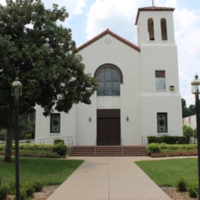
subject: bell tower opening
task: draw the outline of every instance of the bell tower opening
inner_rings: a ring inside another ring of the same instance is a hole
[[[152,18],[149,18],[148,21],[148,30],[149,40],[154,41],[155,40],[154,33],[154,23]]]

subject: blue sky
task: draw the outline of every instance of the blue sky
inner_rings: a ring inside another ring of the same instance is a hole
[[[152,5],[152,0],[41,0],[47,8],[52,8],[53,3],[57,4],[61,7],[65,6],[69,14],[69,18],[61,25],[72,29],[72,35],[78,47],[79,46],[103,31],[108,28],[113,32],[137,45],[137,33],[136,35],[137,28],[135,25],[135,20],[138,7],[146,7]],[[174,16],[175,37],[178,48],[178,57],[179,75],[180,91],[182,98],[186,99],[187,105],[194,104],[194,95],[191,94],[191,87],[190,83],[194,78],[194,76],[197,72],[200,76],[200,4],[198,0],[154,0],[155,6],[175,7]],[[5,5],[5,0],[0,0],[1,4]]]

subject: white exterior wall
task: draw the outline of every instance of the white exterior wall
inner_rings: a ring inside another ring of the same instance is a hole
[[[76,128],[75,123],[76,119],[75,106],[71,109],[69,114],[63,113],[65,112],[60,113],[60,129],[60,133],[50,133],[50,116],[46,117],[42,114],[44,109],[37,105],[36,108],[36,114],[35,133],[35,138],[36,140],[40,139],[55,138],[62,137],[73,136],[73,140],[75,145],[75,138]],[[54,113],[59,113],[55,111]]]
[[[122,72],[123,76],[123,84],[120,84],[120,96],[104,96],[106,97],[98,96],[97,98],[96,92],[92,98],[92,103],[89,107],[81,105],[77,106],[77,117],[78,121],[77,128],[78,126],[77,135],[77,144],[81,145],[88,144],[95,144],[97,131],[96,129],[97,125],[97,118],[96,109],[120,109],[121,113],[121,135],[123,144],[136,144],[141,143],[140,109],[140,100],[141,88],[139,87],[140,77],[140,53],[124,44],[108,34],[101,38],[99,40],[80,51],[79,53],[83,58],[83,62],[86,67],[86,73],[90,73],[93,75],[98,67],[104,64],[113,64],[120,68]],[[104,43],[104,41],[109,39],[112,41],[110,45]],[[86,122],[85,124],[85,120],[81,119],[85,113],[87,113]],[[88,121],[89,115],[93,120],[89,123]],[[129,117],[129,121],[125,121],[127,116]],[[92,133],[88,133],[88,129],[92,131]],[[84,125],[89,124],[89,127]],[[82,135],[84,137],[79,137]]]
[[[197,128],[196,127],[196,115],[194,115],[187,117],[183,118],[183,125],[185,125],[189,126],[193,129]]]
[[[179,91],[178,69],[177,52],[177,48],[174,42],[173,14],[173,12],[169,11],[143,11],[145,12],[140,11],[140,16],[138,22],[138,30],[141,35],[140,37],[141,39],[139,43],[141,48],[141,63],[142,85],[142,116],[141,120],[142,124],[142,132],[143,136],[154,135],[154,136],[165,135],[173,135],[182,136],[181,109],[181,97]],[[168,129],[167,133],[158,133],[157,128],[157,113],[167,113],[167,119]],[[162,91],[156,89],[155,70],[165,70],[166,89]],[[149,42],[148,31],[148,27],[147,22],[149,18],[152,18],[154,22],[154,32],[155,40]],[[168,40],[161,40],[161,29],[160,20],[163,18],[165,18],[167,22],[167,30]],[[170,91],[169,86],[174,86],[174,91]]]

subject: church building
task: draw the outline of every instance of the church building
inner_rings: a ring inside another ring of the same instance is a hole
[[[68,114],[64,113],[54,112],[47,118],[42,115],[43,109],[37,105],[36,114],[36,122],[35,139],[68,137],[70,135],[73,139],[73,145],[85,146],[104,145],[147,145],[147,136],[161,136],[165,135],[174,136],[182,136],[182,122],[181,99],[179,88],[177,49],[175,42],[174,31],[173,14],[174,8],[150,6],[152,7],[139,8],[137,14],[135,24],[137,27],[138,44],[136,45],[114,33],[108,29],[101,33],[78,48],[78,53],[82,56],[85,67],[85,73],[90,73],[96,78],[99,84],[98,90],[92,96],[90,106],[82,103],[74,104]]]

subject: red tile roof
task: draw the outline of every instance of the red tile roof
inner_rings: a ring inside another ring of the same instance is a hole
[[[162,7],[153,6],[149,7],[139,8],[137,13],[135,25],[137,25],[138,20],[140,11],[174,11],[175,9],[176,8]]]
[[[114,33],[108,29],[106,29],[106,30],[95,37],[82,45],[78,47],[78,51],[81,51],[83,49],[96,41],[107,34],[111,35],[112,36],[125,44],[139,52],[140,52],[140,47],[137,46],[123,38]]]

